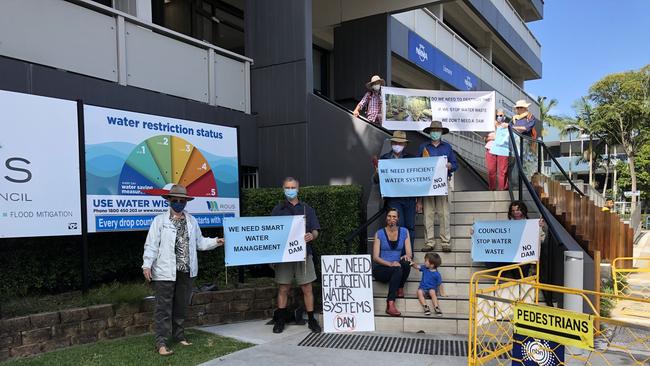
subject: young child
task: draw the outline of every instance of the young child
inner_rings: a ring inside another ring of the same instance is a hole
[[[425,256],[424,264],[420,265],[414,262],[411,263],[412,267],[418,269],[422,274],[422,276],[417,293],[419,301],[423,308],[425,315],[431,315],[431,309],[426,303],[425,296],[428,294],[431,298],[436,316],[442,316],[437,297],[437,294],[444,297],[445,296],[441,276],[437,269],[441,264],[441,257],[436,253],[427,253]]]

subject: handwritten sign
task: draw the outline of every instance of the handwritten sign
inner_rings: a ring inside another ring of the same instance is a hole
[[[410,197],[433,196],[448,195],[447,160],[446,156],[439,157],[431,157],[400,159],[381,159],[378,163],[378,169],[381,195],[384,197]]]
[[[305,221],[304,216],[276,216],[254,217],[224,218],[225,260],[226,266],[304,261],[306,257],[305,237]]]
[[[374,316],[372,265],[370,255],[346,255],[342,256],[321,256],[323,302],[323,317],[324,329],[326,333],[337,332],[350,332],[375,331]]]
[[[531,220],[512,220],[490,221],[476,221],[473,226],[474,232],[472,236],[472,260],[480,262],[497,262],[518,263],[539,260],[539,232],[540,228],[538,219]]]

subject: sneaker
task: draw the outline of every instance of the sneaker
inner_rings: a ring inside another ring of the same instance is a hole
[[[431,315],[431,310],[429,306],[427,305],[423,305],[424,314],[427,315]]]
[[[452,250],[450,243],[442,243],[442,251],[445,252],[451,252]]]
[[[319,333],[321,332],[321,328],[318,322],[315,318],[312,318],[308,320],[308,328],[314,333]]]
[[[435,308],[434,306],[435,315],[438,316],[442,316],[443,314],[439,307],[437,305]]]

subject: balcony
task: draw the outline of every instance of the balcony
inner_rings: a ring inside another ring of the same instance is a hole
[[[250,114],[250,67],[252,60],[243,56],[139,19],[130,15],[88,0],[1,0],[0,5],[0,56],[23,60],[129,86],[141,88],[240,111]]]
[[[535,115],[539,115],[538,107],[534,100],[521,88],[493,65],[475,49],[468,44],[459,36],[427,10],[420,9],[392,15],[393,19],[401,23],[450,57],[479,78],[497,92],[497,100],[505,100],[502,104],[508,105],[507,101],[513,102],[522,98],[533,102],[530,109]],[[505,105],[497,105],[499,109]]]

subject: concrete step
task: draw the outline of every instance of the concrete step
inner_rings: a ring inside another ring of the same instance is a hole
[[[456,251],[450,252],[435,252],[440,255],[443,265],[463,265],[468,266],[472,265],[477,266],[482,266],[484,263],[474,262],[472,260],[470,251],[459,251],[457,248]],[[419,264],[424,264],[424,258],[427,253],[418,251],[413,251],[413,257],[414,261]]]
[[[441,317],[429,316],[425,316],[421,311],[417,312],[404,312],[400,310],[403,314],[399,317],[392,317],[386,314],[377,314],[375,317],[375,326],[377,331],[388,332],[412,332],[416,333],[422,331],[428,334],[468,334],[468,316],[466,315],[449,313],[445,314]]]
[[[469,281],[457,280],[449,280],[447,281],[443,280],[443,284],[445,292],[448,296],[469,296]],[[385,299],[388,292],[388,285],[377,281],[373,281],[373,291],[374,297]],[[406,281],[404,290],[407,297],[416,297],[417,291],[419,285],[419,281]],[[489,283],[483,283],[478,286],[482,288],[489,286]]]
[[[455,225],[472,225],[476,221],[501,220],[507,220],[507,211],[505,212],[481,212],[471,213],[467,212],[461,213],[450,213],[450,224]],[[416,226],[420,226],[424,224],[424,216],[421,214],[416,214],[416,221],[415,219]],[[436,223],[438,221],[436,218]]]
[[[450,243],[452,250],[460,250],[467,251],[471,250],[471,240],[469,236],[461,237],[452,237]],[[413,247],[414,252],[419,251],[424,247],[424,238],[416,238]]]
[[[475,202],[465,201],[460,202],[455,202],[450,204],[450,212],[457,214],[464,213],[507,213],[508,211],[509,201],[479,201]]]
[[[467,316],[469,313],[469,301],[467,297],[450,297],[439,297],[438,299],[441,310],[443,313],[453,313]],[[412,297],[399,298],[395,301],[397,309],[401,312],[420,313],[424,315],[422,306],[420,304],[418,298],[410,296]],[[386,298],[374,298],[375,315],[380,315],[385,313],[386,305]],[[431,300],[427,299],[426,303],[431,307],[432,313],[433,311]]]
[[[452,266],[447,266],[443,265],[437,269],[442,277],[443,283],[448,280],[465,280],[469,281],[474,273],[485,269],[485,266],[462,266],[458,265]],[[420,281],[421,277],[421,271],[414,269],[412,269],[409,275],[409,280]]]
[[[508,191],[454,191],[450,196],[450,202],[474,202],[489,201],[487,202],[503,201],[510,202],[510,197]]]

